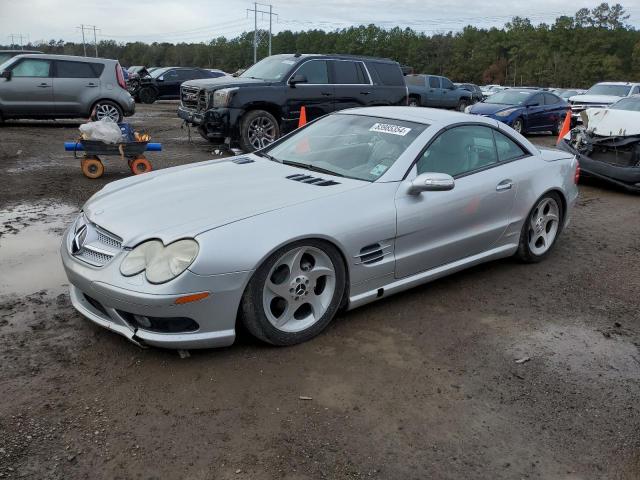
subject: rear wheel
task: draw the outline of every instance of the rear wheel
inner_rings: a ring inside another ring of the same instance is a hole
[[[464,111],[468,105],[469,107],[469,101],[465,99],[460,99],[457,106],[457,110],[460,112],[464,112]]]
[[[158,96],[157,92],[154,88],[148,87],[143,87],[138,93],[138,97],[141,102],[145,104],[152,104],[156,101]]]
[[[106,100],[102,100],[95,104],[92,115],[94,120],[101,120],[105,118],[108,118],[117,123],[121,122],[123,118],[123,112],[120,106],[112,101]]]
[[[263,148],[272,143],[279,138],[280,134],[279,126],[275,117],[267,111],[261,110],[253,110],[244,115],[240,123],[240,146],[246,152],[251,152]]]
[[[261,340],[276,345],[291,345],[303,342],[319,334],[332,320],[340,306],[345,289],[346,274],[342,259],[336,248],[326,242],[315,240],[305,240],[288,245],[273,253],[258,269],[247,286],[241,304],[241,317],[248,331]]]
[[[554,125],[553,129],[552,130],[552,134],[557,137],[562,129],[564,122],[564,117],[560,116]]]
[[[418,107],[420,106],[419,99],[416,97],[410,97],[409,100],[408,106],[413,107]]]
[[[545,195],[538,200],[526,220],[521,231],[520,241],[517,253],[518,258],[527,263],[535,263],[544,259],[549,253],[555,244],[557,238],[560,233],[564,214],[563,209],[563,205],[560,196],[556,193],[552,192]]]

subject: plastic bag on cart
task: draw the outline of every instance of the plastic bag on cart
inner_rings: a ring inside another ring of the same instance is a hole
[[[123,135],[121,130],[117,123],[107,118],[102,119],[94,122],[90,122],[80,125],[79,129],[84,140],[98,140],[110,144],[121,143]]]

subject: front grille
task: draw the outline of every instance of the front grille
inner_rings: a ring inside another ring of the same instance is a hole
[[[183,107],[192,110],[198,111],[202,109],[206,106],[206,92],[196,87],[185,86],[181,88],[181,103]]]
[[[93,266],[100,267],[104,266],[116,255],[122,251],[122,239],[97,225],[90,222],[83,216],[77,221],[70,245],[70,252],[78,259]],[[86,234],[82,235],[81,242],[74,242],[73,238],[84,227],[86,227]]]

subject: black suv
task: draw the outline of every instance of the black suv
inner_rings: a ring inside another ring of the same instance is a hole
[[[397,62],[386,59],[340,55],[283,54],[267,57],[246,70],[239,77],[188,81],[181,86],[181,105],[178,110],[178,116],[190,124],[195,125],[202,136],[213,143],[238,146],[245,151],[253,151],[264,147],[298,126],[301,108],[305,107],[307,121],[311,121],[331,112],[353,107],[389,105],[407,105],[408,93],[400,66]]]
[[[226,75],[221,71],[216,71],[199,68],[183,67],[175,67],[155,68],[150,72],[143,67],[137,71],[135,76],[131,76],[128,82],[128,89],[132,96],[138,101],[147,104],[152,104],[157,100],[180,99],[180,87],[182,83],[188,80],[199,79],[216,78]]]

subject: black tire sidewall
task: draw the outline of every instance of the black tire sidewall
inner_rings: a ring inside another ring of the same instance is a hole
[[[468,106],[470,105],[470,101],[463,99],[461,99],[458,104],[457,109],[460,112],[464,112],[464,109]]]
[[[272,121],[276,129],[276,137],[274,141],[280,137],[280,127],[275,117],[269,112],[262,110],[251,110],[243,116],[240,122],[239,142],[242,150],[248,153],[252,152],[256,150],[250,143],[248,135],[248,127],[254,119],[261,116],[265,116]]]
[[[334,317],[341,306],[346,287],[346,269],[341,255],[337,248],[327,242],[320,240],[310,239],[295,242],[282,247],[269,256],[254,273],[243,295],[240,308],[240,316],[245,327],[254,336],[268,343],[279,346],[293,345],[304,342],[316,336],[324,330]],[[336,283],[334,295],[327,310],[320,320],[303,331],[292,333],[280,331],[273,326],[265,315],[263,305],[263,288],[271,269],[281,256],[290,250],[303,246],[307,246],[319,249],[326,253],[334,265],[334,270],[336,277]]]
[[[562,200],[559,194],[555,192],[549,192],[539,198],[538,198],[527,215],[521,231],[519,244],[516,256],[522,261],[526,263],[536,263],[545,259],[554,248],[563,229],[565,212]],[[552,244],[543,254],[539,255],[534,254],[529,247],[528,238],[528,229],[532,214],[538,204],[545,198],[551,198],[555,200],[558,206],[559,211],[558,230]]]
[[[151,87],[142,87],[138,93],[138,97],[143,104],[154,104],[157,99],[157,93],[155,89]]]

